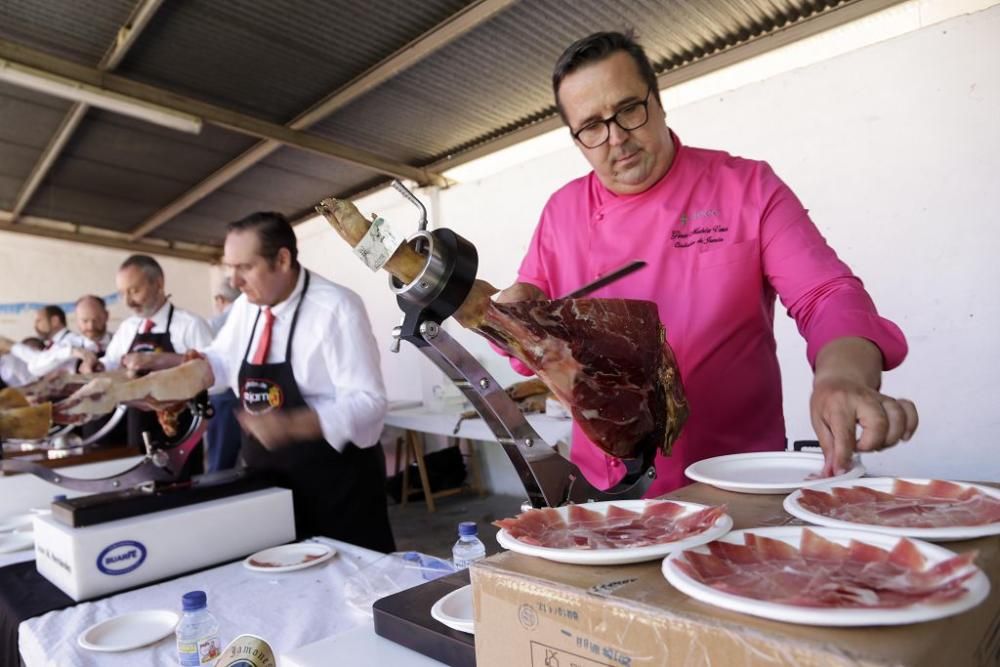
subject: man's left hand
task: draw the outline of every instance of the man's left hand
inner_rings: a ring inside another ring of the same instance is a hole
[[[873,387],[879,387],[881,371],[881,352],[869,341],[853,338],[834,340],[824,347],[817,359],[816,373],[810,404],[811,421],[824,453],[825,460],[822,475],[828,476],[845,473],[855,451],[877,451],[910,439],[918,426],[918,413],[912,401],[883,394]],[[856,434],[858,424],[863,429],[859,439]]]

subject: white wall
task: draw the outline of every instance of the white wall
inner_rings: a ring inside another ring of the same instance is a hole
[[[961,16],[675,108],[668,89],[663,94],[669,122],[687,144],[721,149],[748,157],[767,160],[800,196],[829,242],[864,280],[881,312],[901,325],[910,342],[910,356],[901,368],[885,375],[885,392],[914,398],[921,412],[921,426],[913,441],[866,460],[876,473],[1000,480],[1000,459],[994,444],[1000,421],[998,402],[1000,303],[996,295],[1000,279],[1000,233],[996,221],[1000,200],[995,174],[1000,166],[1000,6],[976,13]],[[561,184],[588,171],[585,162],[571,145],[549,137],[549,153],[472,182],[464,182],[438,194],[432,221],[455,230],[474,242],[480,251],[480,276],[499,286],[510,284],[546,198]],[[306,263],[363,294],[384,349],[399,315],[382,276],[372,276],[322,222],[302,226]],[[811,380],[803,341],[780,309],[776,330],[782,369],[787,431],[791,439],[813,439],[807,411]],[[397,357],[382,356],[391,398],[420,398],[417,384],[440,383],[440,375],[412,350]],[[413,220],[413,209],[390,190],[358,202],[361,208],[393,220]],[[514,378],[477,337],[451,330],[505,380]],[[899,10],[910,21],[932,14],[940,2],[920,2]],[[501,482],[490,472],[494,489],[517,492],[516,482]],[[487,456],[489,468],[505,466],[498,448]]]
[[[0,231],[0,305],[34,302],[45,304],[74,303],[79,296],[90,293],[105,296],[116,293],[114,278],[118,265],[131,254],[127,251]],[[157,256],[166,276],[166,287],[176,305],[204,316],[211,316],[211,300],[208,263]],[[26,309],[17,314],[0,310],[0,335],[17,340],[33,334],[34,312]],[[128,309],[119,303],[110,307],[112,327],[129,315]],[[68,310],[68,324],[75,330],[74,318]]]

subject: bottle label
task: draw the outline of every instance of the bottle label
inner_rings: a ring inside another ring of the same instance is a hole
[[[211,664],[221,655],[221,649],[218,637],[213,635],[193,641],[186,641],[178,640],[177,645],[179,664],[186,667],[191,666],[195,667],[207,664]]]

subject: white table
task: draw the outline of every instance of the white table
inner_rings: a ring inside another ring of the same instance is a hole
[[[428,512],[435,512],[434,498],[461,492],[462,488],[444,489],[432,493],[424,461],[424,455],[445,445],[435,446],[434,439],[457,438],[460,446],[465,440],[473,490],[483,495],[484,489],[479,460],[473,448],[473,442],[497,443],[497,438],[480,418],[464,420],[456,434],[454,430],[463,408],[456,406],[449,409],[419,405],[389,410],[385,420],[386,426],[403,430],[397,444],[394,464],[397,473],[403,470],[403,505],[407,501],[409,485],[409,463],[416,462]],[[558,418],[542,414],[526,415],[527,420],[545,442],[552,446],[562,443],[569,443],[572,430],[572,421],[567,418]],[[513,472],[509,485],[521,491],[521,483]],[[504,458],[505,454],[483,453],[486,459],[493,457],[494,461]],[[499,480],[494,478],[494,491],[499,490],[495,483]]]
[[[289,663],[282,660],[278,664],[308,667],[330,665],[330,653],[323,653],[321,642],[355,630],[345,638],[354,649],[371,651],[370,656],[387,655],[386,650],[396,656],[391,664],[413,666],[440,664],[402,647],[385,647],[386,641],[374,635],[371,617],[346,604],[345,585],[363,569],[385,555],[325,538],[314,540],[337,548],[335,558],[314,567],[288,573],[261,573],[248,570],[239,561],[156,585],[63,609],[24,621],[19,626],[19,651],[26,667],[99,666],[176,665],[174,635],[149,646],[121,653],[93,653],[78,647],[77,636],[92,624],[124,613],[147,609],[180,610],[181,596],[190,590],[206,590],[209,609],[220,623],[220,639],[223,646],[240,634],[253,634],[266,639],[277,654],[289,656]],[[352,655],[352,664],[387,664],[356,655]],[[417,572],[404,582],[412,586],[423,581]],[[220,531],[219,539],[225,539],[225,531]]]
[[[479,441],[498,442],[496,437],[481,418],[471,419],[463,421],[457,434],[453,431],[460,414],[466,410],[457,407],[451,410],[435,409],[422,405],[420,406],[390,410],[385,419],[385,425],[397,428],[425,433]],[[548,444],[554,446],[560,441],[568,442],[572,431],[572,420],[557,418],[541,414],[526,415],[529,423]]]

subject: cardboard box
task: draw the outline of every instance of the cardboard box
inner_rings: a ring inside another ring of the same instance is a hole
[[[853,628],[829,628],[782,623],[731,612],[696,601],[673,588],[661,575],[661,561],[619,566],[578,566],[561,564],[508,552],[474,564],[471,570],[476,614],[476,654],[478,667],[632,667],[663,666],[820,667],[848,665],[937,667],[967,665],[1000,666],[1000,536],[945,544],[955,551],[979,550],[978,564],[991,579],[991,595],[974,609],[946,619],[904,626]],[[708,504],[727,503],[736,528],[800,524],[780,508],[784,496],[734,494],[697,484],[669,495],[673,498]]]

